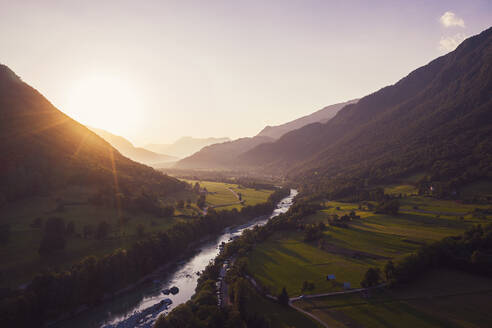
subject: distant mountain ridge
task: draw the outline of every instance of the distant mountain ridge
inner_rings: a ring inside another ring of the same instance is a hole
[[[178,159],[177,157],[156,153],[140,147],[136,147],[128,140],[121,136],[115,135],[109,132],[102,129],[94,128],[90,127],[91,130],[96,133],[108,142],[125,156],[135,161],[146,164],[151,166],[157,164],[175,161]]]
[[[239,167],[243,164],[236,162],[237,157],[244,153],[253,149],[261,144],[273,142],[284,134],[314,122],[325,122],[329,120],[342,108],[349,104],[355,103],[358,100],[352,100],[347,102],[327,106],[311,114],[278,126],[266,126],[257,136],[237,139],[229,142],[219,143],[204,148],[194,154],[179,161],[175,167],[183,169],[218,169]]]
[[[354,99],[349,101],[335,104],[327,106],[311,114],[304,116],[300,118],[280,125],[274,126],[266,126],[263,130],[258,133],[258,136],[265,136],[273,138],[278,139],[286,133],[300,128],[312,123],[325,123],[329,120],[335,116],[338,111],[347,105],[355,103],[359,100],[358,99]]]
[[[215,138],[217,137],[203,138],[197,138],[186,136],[179,139],[172,144],[149,144],[143,147],[154,152],[159,153],[163,153],[180,158],[188,156],[200,150],[204,147],[214,144],[230,141],[229,137]]]
[[[250,137],[242,138],[231,141],[211,145],[204,148],[194,154],[179,161],[176,166],[177,168],[188,169],[217,169],[230,168],[233,161],[241,154],[261,144],[274,141],[273,138],[261,136],[256,136],[254,137]]]

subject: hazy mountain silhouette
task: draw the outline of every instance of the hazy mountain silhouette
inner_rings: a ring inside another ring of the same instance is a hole
[[[94,128],[90,127],[91,130],[96,133],[108,142],[114,147],[122,154],[127,157],[135,161],[149,165],[153,165],[158,164],[175,161],[179,158],[171,156],[164,154],[157,153],[140,147],[136,147],[128,140],[121,136],[115,135],[109,132],[102,129]]]
[[[172,144],[150,144],[143,147],[154,152],[168,154],[175,157],[182,158],[190,155],[198,151],[204,147],[214,144],[219,143],[230,141],[230,139],[226,137],[220,138],[211,137],[209,138],[196,138],[187,136],[179,139]]]
[[[312,123],[325,123],[336,115],[337,112],[344,107],[349,104],[356,103],[359,99],[356,99],[341,103],[339,103],[327,106],[311,114],[304,116],[300,118],[280,125],[274,126],[266,126],[263,130],[258,133],[258,136],[265,136],[277,139],[279,138],[288,132],[298,129]]]
[[[107,142],[84,126],[58,110],[44,97],[37,91],[22,81],[6,66],[0,64],[0,152],[2,156],[0,163],[0,205],[20,198],[47,192],[51,190],[77,184],[94,186],[98,188],[102,186],[111,186],[122,189],[135,190],[132,186],[137,185],[139,189],[148,188],[161,193],[184,189],[183,183],[173,178],[164,175],[144,165],[135,162],[123,156]]]
[[[257,136],[249,138],[241,138],[233,141],[216,144],[210,147],[205,147],[198,152],[178,162],[176,167],[186,169],[206,169],[229,168],[236,166],[235,161],[239,155],[261,144],[272,142],[279,138],[286,133],[304,126],[313,122],[325,122],[332,118],[338,111],[346,105],[356,102],[358,100],[353,100],[346,102],[327,106],[311,114],[278,126],[266,126]]]
[[[204,148],[192,155],[181,160],[177,163],[176,167],[184,169],[210,169],[231,168],[232,162],[241,154],[257,146],[266,142],[271,142],[275,139],[269,137],[259,136],[248,138],[242,138],[227,142],[211,145]]]

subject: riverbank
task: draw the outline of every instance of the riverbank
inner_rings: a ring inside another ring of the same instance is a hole
[[[179,257],[142,277],[136,282],[111,294],[105,295],[104,302],[100,302],[97,306],[84,309],[76,314],[57,321],[56,327],[89,327],[105,325],[112,325],[125,320],[136,311],[143,311],[147,308],[161,301],[164,296],[160,291],[174,285],[180,288],[180,293],[172,297],[173,304],[172,308],[187,301],[194,294],[198,277],[197,273],[203,270],[206,266],[219,253],[218,244],[229,241],[234,235],[251,226],[268,219],[266,215],[256,216],[253,220],[249,219],[254,212],[255,207],[250,207],[242,216],[242,220],[236,220],[237,224],[221,229],[221,233],[209,234],[188,244],[186,253],[181,251]],[[259,205],[265,209],[274,207]],[[226,221],[222,218],[221,222],[230,222],[235,220]],[[176,271],[171,269],[176,266]],[[184,261],[187,257],[190,260]],[[275,211],[270,209],[271,213]]]

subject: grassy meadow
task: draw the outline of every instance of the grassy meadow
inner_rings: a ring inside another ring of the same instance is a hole
[[[238,210],[247,205],[255,205],[261,203],[266,202],[273,190],[261,189],[263,190],[258,190],[251,188],[246,188],[236,184],[209,181],[183,180],[194,185],[197,181],[202,188],[206,188],[208,192],[206,196],[206,203],[210,206],[217,208],[217,210],[230,210],[234,208],[238,209]],[[242,204],[236,195],[240,194],[242,195]]]
[[[323,209],[303,219],[305,223],[324,222],[327,226],[322,238],[322,242],[304,242],[304,232],[300,231],[277,232],[265,241],[257,245],[249,255],[249,270],[261,284],[276,295],[285,286],[290,296],[338,291],[343,289],[343,282],[350,282],[353,289],[359,287],[364,274],[369,267],[382,267],[389,259],[396,260],[416,250],[424,244],[461,233],[474,224],[490,222],[491,217],[483,218],[475,218],[472,213],[475,208],[487,208],[483,205],[461,204],[454,201],[437,200],[426,197],[413,196],[401,199],[400,213],[396,215],[375,214],[369,211],[359,209],[359,204],[327,201]],[[352,220],[347,228],[328,226],[329,215],[336,214],[340,216],[355,211],[360,218]],[[303,281],[314,282],[314,288],[308,291],[301,291]],[[327,274],[336,274],[336,281],[326,281]],[[394,187],[397,191],[402,189]]]
[[[248,313],[264,316],[270,321],[272,328],[288,328],[292,327],[313,328],[320,328],[321,326],[319,323],[289,307],[283,306],[272,300],[265,298],[257,293],[254,288],[250,290],[253,297],[248,297],[245,306],[248,310]]]
[[[306,299],[295,304],[320,318],[331,327],[341,328],[346,327],[366,327],[370,328],[387,327],[484,327],[492,325],[492,304],[490,300],[492,296],[492,279],[455,271],[442,270],[431,272],[418,281],[406,286],[372,293],[371,298],[364,298],[359,294],[342,295],[312,299]]]
[[[0,245],[0,287],[16,287],[29,281],[36,273],[46,269],[54,268],[61,269],[69,267],[83,258],[90,255],[100,256],[110,253],[116,249],[128,247],[140,238],[145,237],[137,234],[137,226],[142,225],[144,229],[144,235],[153,232],[166,230],[174,224],[184,219],[173,217],[164,218],[141,212],[133,213],[100,206],[96,206],[80,200],[87,199],[91,191],[81,188],[71,188],[56,195],[40,197],[22,201],[10,205],[1,211],[2,223],[9,223],[11,232],[8,242]],[[42,239],[43,229],[31,226],[35,218],[41,218],[44,222],[51,217],[59,217],[64,219],[65,223],[73,222],[75,227],[75,234],[66,237],[66,246],[64,250],[43,258],[37,253]],[[83,238],[83,227],[88,223],[95,227],[103,220],[110,224],[110,232],[106,239],[97,240],[92,236],[88,238]],[[66,202],[78,200],[70,205],[64,205],[61,209],[58,205],[57,199],[62,199]]]

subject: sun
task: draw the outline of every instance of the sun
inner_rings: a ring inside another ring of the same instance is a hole
[[[136,134],[142,126],[143,120],[142,114],[144,107],[141,99],[135,87],[130,81],[111,75],[96,75],[83,78],[75,82],[69,92],[66,113],[81,123],[91,127],[95,127],[105,129],[112,133],[127,136]]]

